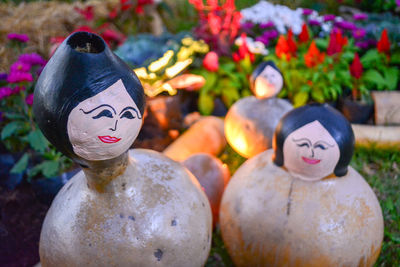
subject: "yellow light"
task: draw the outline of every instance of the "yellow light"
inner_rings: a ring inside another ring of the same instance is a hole
[[[192,56],[193,52],[193,49],[190,47],[186,48],[188,47],[181,47],[177,54],[177,57],[178,61],[183,61],[187,59],[191,56]]]
[[[140,68],[138,68],[133,70],[140,80],[141,79],[147,79],[147,75],[148,76],[146,68],[142,67]]]
[[[188,46],[192,45],[194,41],[191,37],[186,37],[181,40],[181,41],[183,45]]]
[[[151,63],[148,68],[150,72],[156,72],[167,65],[171,59],[173,57],[174,53],[172,50],[168,50],[168,51],[164,53],[163,57]]]

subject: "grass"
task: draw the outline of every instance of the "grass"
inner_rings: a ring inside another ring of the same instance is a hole
[[[382,150],[375,147],[369,148],[358,147],[355,151],[351,164],[366,180],[373,189],[379,200],[382,208],[384,218],[385,230],[381,253],[375,266],[400,266],[400,169],[400,150]],[[211,253],[206,265],[208,267],[213,267],[234,266],[224,246],[218,226],[214,231]],[[238,169],[245,159],[237,154],[229,145],[219,158],[224,162],[227,163],[232,175]]]

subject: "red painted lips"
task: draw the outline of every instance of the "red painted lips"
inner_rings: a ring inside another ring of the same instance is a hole
[[[121,140],[121,138],[119,138],[108,136],[98,136],[99,139],[104,143],[109,143],[107,144],[115,143]]]
[[[307,163],[310,164],[314,165],[319,163],[321,160],[316,159],[312,159],[304,157],[302,157],[302,160]]]

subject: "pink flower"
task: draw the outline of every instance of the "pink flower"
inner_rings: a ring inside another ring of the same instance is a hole
[[[324,22],[333,21],[335,19],[335,15],[331,14],[328,14],[323,16]]]
[[[31,65],[20,61],[15,61],[10,67],[10,72],[29,72],[31,67]]]
[[[29,53],[25,54],[21,54],[18,59],[18,61],[31,65],[38,65],[42,66],[46,65],[47,61],[40,56],[39,54],[35,53]],[[61,40],[60,44],[62,42]]]
[[[13,91],[12,88],[8,87],[0,87],[0,99],[2,99],[11,95],[12,95],[13,92],[11,91]]]
[[[209,71],[214,72],[218,71],[219,67],[219,61],[218,63],[219,58],[217,53],[213,51],[211,51],[207,53],[203,61],[203,67]]]
[[[25,34],[11,33],[10,32],[7,36],[8,39],[11,40],[19,41],[20,42],[25,43],[29,41],[29,37]]]
[[[32,74],[30,73],[15,71],[17,72],[11,72],[6,80],[10,83],[28,82],[32,82],[33,80]]]
[[[357,39],[361,39],[366,35],[366,31],[364,29],[360,28],[355,30],[354,29],[353,34],[352,32],[354,38]]]
[[[258,26],[262,29],[274,27],[274,23],[272,22],[268,22],[266,23],[262,23]]]
[[[74,8],[75,10],[76,11],[84,17],[86,21],[90,21],[93,20],[94,16],[94,7],[90,5],[82,9],[77,7]]]
[[[31,106],[33,103],[33,97],[34,95],[33,94],[29,94],[25,99],[25,102],[29,105]]]
[[[359,14],[354,14],[353,17],[354,20],[364,20],[368,18],[368,15],[361,13],[357,13]]]
[[[0,73],[0,81],[7,80],[8,76],[8,74],[6,73]]]
[[[302,11],[303,11],[303,15],[306,15],[307,16],[312,14],[313,12],[313,10],[311,9],[303,8]]]
[[[400,0],[396,0],[397,7],[398,6],[400,6]]]
[[[320,26],[321,24],[318,20],[310,19],[308,22],[310,26]]]

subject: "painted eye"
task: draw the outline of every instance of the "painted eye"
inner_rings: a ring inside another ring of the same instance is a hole
[[[113,118],[113,116],[111,112],[112,111],[110,111],[106,109],[103,110],[97,115],[91,118],[96,119],[103,117]]]
[[[325,146],[321,144],[318,144],[313,147],[315,148],[319,148],[323,150],[326,150],[328,148],[326,147]]]
[[[309,144],[307,143],[301,143],[296,145],[299,147],[305,147],[309,148]]]
[[[135,118],[130,111],[125,111],[127,112],[124,112],[120,118],[134,119]]]

